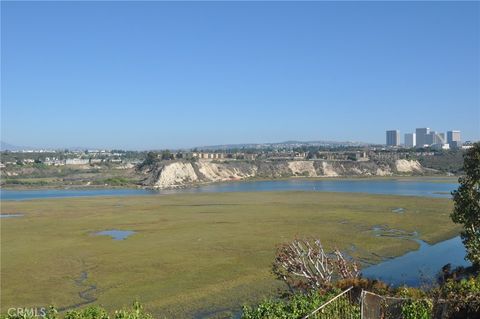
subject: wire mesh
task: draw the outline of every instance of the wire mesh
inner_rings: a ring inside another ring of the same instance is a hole
[[[360,304],[358,299],[353,292],[352,288],[349,288],[332,299],[313,312],[309,315],[302,319],[355,319],[360,319]]]
[[[359,291],[355,291],[355,289],[349,288],[333,298],[311,313],[301,319],[403,319],[402,307],[412,300],[408,298],[403,298],[383,296],[365,290]],[[433,307],[431,315],[431,319],[476,319],[480,318],[480,306],[470,307],[466,309],[455,309],[455,302],[440,299],[433,302]]]

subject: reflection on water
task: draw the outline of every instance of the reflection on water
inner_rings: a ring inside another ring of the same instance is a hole
[[[130,196],[137,195],[156,194],[156,192],[142,189],[71,189],[54,189],[56,190],[48,189],[43,190],[0,190],[0,196],[1,200],[15,200],[17,201],[34,199],[51,198],[78,197],[105,196]]]
[[[366,277],[374,279],[379,279],[396,286],[404,284],[411,286],[419,286],[425,282],[434,282],[436,276],[444,265],[450,263],[453,267],[458,266],[469,266],[468,262],[464,260],[466,253],[465,249],[459,236],[433,245],[430,245],[420,240],[416,240],[420,245],[420,249],[408,253],[402,256],[388,260],[376,265],[365,268],[361,273]]]
[[[20,217],[24,215],[22,214],[0,214],[0,218],[9,218]]]
[[[303,191],[338,192],[351,192],[377,194],[417,196],[436,197],[451,198],[450,192],[459,186],[455,183],[436,183],[427,181],[397,180],[354,179],[346,180],[329,180],[325,179],[319,180],[305,180],[283,180],[263,181],[241,182],[228,182],[206,185],[199,187],[180,190],[170,190],[160,191],[160,193],[195,192],[246,192],[269,191]]]
[[[123,230],[118,230],[112,229],[114,230],[109,230],[101,231],[94,234],[97,235],[103,235],[112,237],[115,240],[124,240],[135,233],[135,231]]]

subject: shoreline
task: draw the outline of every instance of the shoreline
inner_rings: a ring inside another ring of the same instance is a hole
[[[215,185],[229,183],[267,182],[272,181],[289,181],[293,180],[308,181],[362,181],[366,180],[375,181],[397,180],[404,181],[410,181],[427,180],[432,183],[456,183],[460,176],[442,175],[392,175],[390,176],[321,176],[311,177],[297,176],[273,178],[267,178],[257,177],[234,180],[227,180],[210,182],[196,183],[177,187],[167,188],[158,188],[136,184],[126,185],[51,185],[43,185],[27,186],[23,185],[15,186],[10,185],[0,186],[0,190],[17,191],[50,190],[79,190],[112,189],[131,189],[162,190],[175,190],[200,187],[208,185]]]

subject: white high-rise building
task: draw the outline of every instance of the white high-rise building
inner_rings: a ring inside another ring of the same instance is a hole
[[[429,145],[429,146],[433,145],[437,145],[437,144],[441,145],[445,144],[445,134],[443,133],[438,133],[434,131],[430,131],[430,132],[426,137],[426,143],[424,143]]]
[[[438,133],[437,136],[437,138],[439,138],[441,143],[444,144],[446,143],[445,134],[446,133]]]
[[[410,148],[412,148],[416,146],[416,133],[406,133],[404,136],[404,141],[405,147]]]

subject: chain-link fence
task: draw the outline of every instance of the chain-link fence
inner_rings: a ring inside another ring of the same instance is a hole
[[[341,318],[348,319],[360,319],[360,304],[358,299],[355,295],[352,286],[327,302],[307,316],[303,317],[303,319],[337,319]]]
[[[360,297],[361,311],[361,319],[403,319],[403,309],[413,300],[408,298],[402,298],[383,296],[363,290]],[[480,307],[476,304],[471,304],[459,310],[455,301],[450,301],[441,299],[433,300],[429,300],[425,299],[424,301],[430,303],[432,308],[431,313],[431,319],[480,319]]]
[[[404,319],[403,311],[413,299],[383,296],[364,290],[357,290],[351,287],[333,298],[311,313],[301,319]],[[455,301],[439,300],[428,300],[423,300],[431,304],[431,319],[480,319],[480,306],[473,305],[467,309],[457,309]]]

